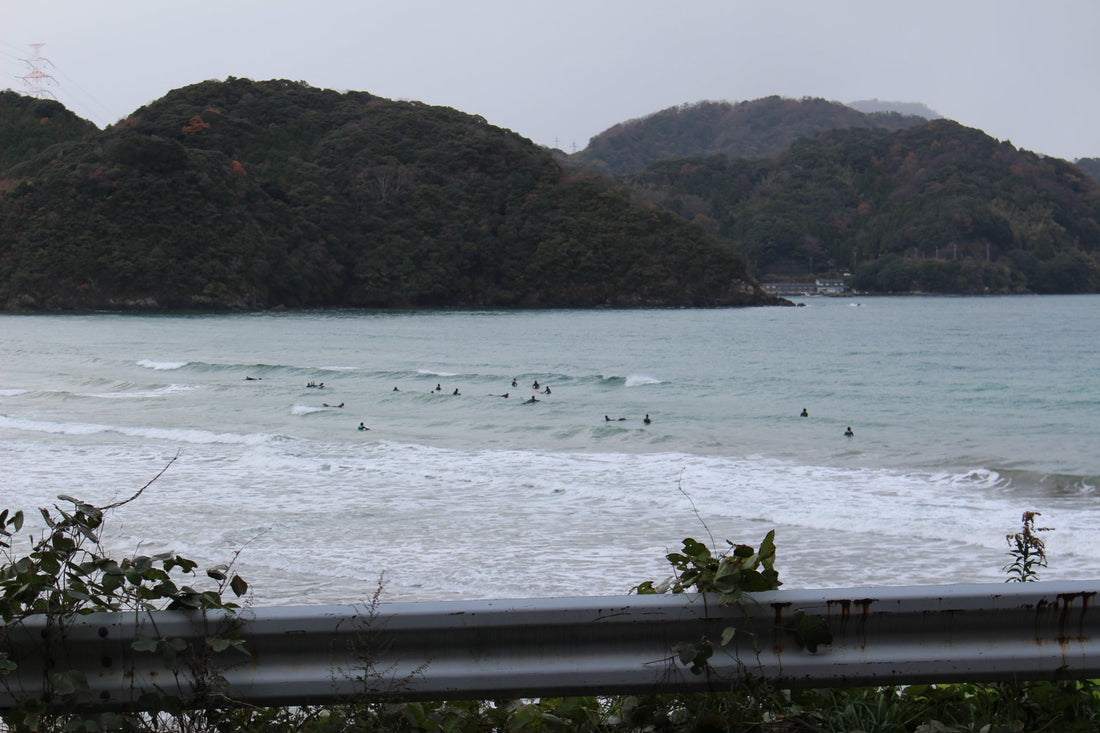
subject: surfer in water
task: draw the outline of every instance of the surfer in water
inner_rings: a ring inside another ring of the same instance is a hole
[[[849,426],[848,426],[844,434],[845,437],[850,437],[848,438],[854,437],[854,433],[851,427]]]
[[[366,431],[371,430],[362,422],[359,423],[358,430],[361,431]]]
[[[647,425],[651,424],[651,419],[648,413],[647,413],[644,418],[643,422]]]
[[[808,417],[808,413],[806,409],[807,408],[803,408],[800,414],[800,417]]]

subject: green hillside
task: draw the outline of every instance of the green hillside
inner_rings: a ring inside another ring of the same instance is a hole
[[[1083,158],[1075,160],[1075,164],[1087,173],[1093,178],[1100,182],[1100,158]]]
[[[189,308],[340,307],[744,305],[772,302],[748,276],[744,258],[712,234],[654,206],[636,204],[606,179],[566,174],[550,154],[520,136],[455,110],[383,99],[361,92],[339,93],[289,81],[258,82],[231,78],[177,89],[103,132],[51,111],[60,132],[44,138],[30,122],[42,113],[40,100],[5,95],[0,142],[0,305],[6,308]]]
[[[798,140],[776,158],[755,161],[721,156],[661,161],[628,179],[640,195],[706,227],[746,254],[760,279],[810,279],[814,275],[851,273],[854,287],[875,292],[1013,293],[1019,292],[1058,293],[1095,292],[1100,288],[1100,185],[1077,166],[1058,159],[1041,157],[945,119],[897,130],[849,128]]]
[[[94,133],[98,130],[94,124],[78,117],[55,100],[29,98],[8,90],[0,91],[0,172],[34,156],[51,146],[59,143],[77,140]]]

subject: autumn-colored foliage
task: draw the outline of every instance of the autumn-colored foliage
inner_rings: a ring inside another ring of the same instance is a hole
[[[201,115],[193,115],[183,127],[182,132],[184,136],[192,135],[202,131],[210,127],[210,123],[204,121]]]

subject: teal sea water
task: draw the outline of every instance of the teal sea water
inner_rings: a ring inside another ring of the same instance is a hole
[[[780,576],[788,588],[1001,581],[1008,556],[1005,535],[1016,530],[1023,510],[1042,511],[1051,563],[1043,578],[1100,578],[1100,338],[1100,296],[1053,297],[804,299],[805,307],[715,310],[488,311],[383,313],[359,311],[176,316],[92,315],[0,315],[0,458],[4,479],[1,506],[33,510],[62,493],[104,503],[138,490],[176,455],[173,465],[139,500],[116,511],[106,541],[120,552],[174,550],[211,564],[237,557],[237,570],[253,584],[256,604],[355,602],[371,596],[383,571],[386,600],[410,600],[622,594],[640,581],[665,577],[664,555],[686,537],[754,543],[776,528]]]

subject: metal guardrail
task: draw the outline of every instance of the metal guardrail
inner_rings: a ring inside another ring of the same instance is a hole
[[[934,682],[1088,678],[1100,676],[1100,608],[1093,608],[1100,581],[778,591],[748,595],[741,606],[719,607],[712,596],[680,595],[381,604],[373,609],[361,606],[274,607],[245,610],[237,619],[176,612],[93,614],[71,620],[61,636],[36,617],[6,629],[17,671],[0,678],[0,709],[42,694],[44,681],[52,672],[82,671],[93,699],[107,708],[124,708],[150,690],[185,697],[192,685],[220,674],[228,698],[256,705],[293,705],[376,699],[483,699],[725,689],[748,674],[787,688]],[[706,674],[694,675],[679,661],[674,647],[706,638],[717,641],[729,625],[739,630],[728,646],[716,648]],[[788,626],[798,612],[825,617],[834,639],[814,652],[800,647]],[[160,653],[133,650],[133,641],[144,638],[179,639],[175,665],[166,664]],[[233,627],[248,655],[232,649],[203,655],[204,640]]]

